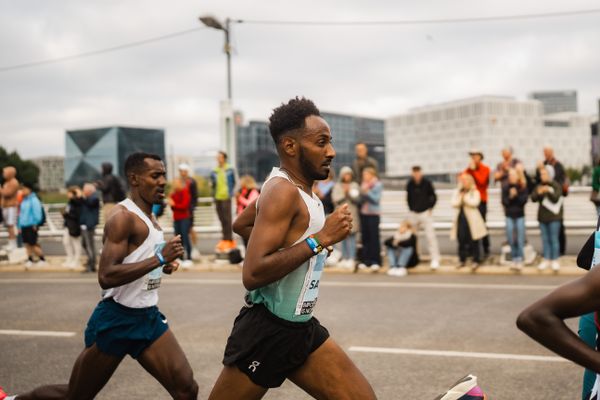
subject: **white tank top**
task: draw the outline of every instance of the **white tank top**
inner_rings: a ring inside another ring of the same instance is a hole
[[[130,283],[117,287],[109,289],[104,292],[103,298],[113,298],[114,301],[125,306],[133,308],[142,308],[154,306],[158,303],[158,293],[157,289],[160,287],[162,274],[162,267],[158,267],[145,275]],[[147,237],[143,243],[130,254],[126,256],[122,263],[127,264],[139,262],[150,258],[163,248],[165,244],[163,231],[156,229],[153,223],[143,211],[131,200],[128,198],[119,203],[119,204],[138,217],[147,225],[149,232]]]

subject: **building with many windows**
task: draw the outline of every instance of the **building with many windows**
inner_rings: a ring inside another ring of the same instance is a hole
[[[542,101],[544,114],[551,114],[567,112],[578,112],[577,101],[577,92],[574,90],[568,90],[566,91],[550,91],[534,92],[529,95],[531,99]]]
[[[336,172],[344,165],[351,166],[355,158],[355,143],[364,142],[368,147],[370,156],[374,157],[379,163],[381,173],[385,172],[385,159],[384,120],[335,113],[323,112],[322,116],[330,126],[336,153],[333,165]],[[267,122],[261,121],[250,121],[247,125],[243,125],[242,119],[238,116],[236,126],[238,171],[240,175],[247,174],[254,176],[257,181],[264,181],[273,167],[279,164],[276,148],[269,131]]]
[[[81,185],[86,182],[92,182],[98,180],[101,175],[101,163],[110,162],[113,166],[113,173],[126,181],[124,173],[124,163],[127,157],[132,153],[140,151],[157,154],[165,160],[165,135],[163,129],[153,129],[115,126],[111,127],[66,131],[65,140],[65,159],[64,180],[67,185]]]
[[[467,166],[469,148],[479,148],[484,152],[486,163],[493,167],[500,161],[502,148],[509,146],[514,148],[515,156],[523,161],[527,169],[532,169],[543,156],[541,151],[546,144],[554,147],[556,156],[566,167],[580,168],[590,164],[591,145],[590,134],[590,118],[573,113],[543,115],[543,104],[537,100],[519,101],[510,97],[483,96],[412,109],[407,113],[389,118],[386,122],[386,137],[387,171],[388,176],[402,177],[409,176],[412,165],[421,165],[425,174],[442,181],[452,181],[455,175]]]
[[[64,171],[65,158],[58,156],[49,156],[47,157],[39,157],[31,160],[39,169],[39,189],[42,191],[59,191],[65,188]]]

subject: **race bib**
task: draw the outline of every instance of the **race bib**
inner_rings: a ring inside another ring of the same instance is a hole
[[[156,268],[150,272],[145,276],[142,289],[147,291],[152,290],[158,289],[160,287],[162,276],[162,271],[163,267],[161,266]],[[156,244],[154,254],[161,251],[165,247],[166,242],[161,242],[163,243]]]
[[[594,251],[590,268],[591,269],[600,264],[600,231],[595,231],[594,246]]]
[[[306,275],[305,280],[295,311],[295,315],[308,315],[312,313],[317,301],[320,281],[323,270],[328,253],[327,250],[323,250],[322,252],[311,258],[309,268]]]

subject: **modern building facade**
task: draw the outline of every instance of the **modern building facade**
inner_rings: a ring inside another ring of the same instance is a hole
[[[126,181],[124,173],[124,163],[127,157],[132,153],[140,151],[157,154],[165,160],[165,137],[164,130],[143,128],[114,126],[110,127],[66,131],[65,140],[65,163],[64,180],[67,185],[80,185],[86,182],[98,180],[101,175],[101,163],[110,162],[113,166],[113,173]]]
[[[58,156],[49,156],[47,157],[39,157],[31,160],[39,169],[39,187],[41,191],[59,191],[65,188],[64,172],[65,158]]]
[[[577,99],[577,92],[574,90],[566,90],[564,91],[548,91],[532,92],[529,97],[532,99],[542,101],[544,114],[551,114],[567,112],[578,112]]]
[[[322,116],[330,126],[336,151],[336,156],[333,163],[336,174],[343,165],[351,166],[355,158],[355,143],[364,142],[369,150],[369,154],[379,162],[381,173],[385,172],[385,150],[384,129],[385,121],[380,119],[368,118],[335,113],[323,112]],[[241,118],[237,118],[236,133],[237,137],[237,151],[238,171],[240,175],[249,174],[261,183],[266,178],[273,167],[278,165],[278,155],[268,127],[268,123],[263,121],[250,121],[247,125],[243,125]]]
[[[480,148],[485,156],[485,162],[494,167],[501,159],[501,150],[507,146],[513,147],[516,157],[523,161],[527,169],[533,169],[543,156],[542,151],[545,145],[552,146],[558,159],[567,167],[580,168],[591,163],[590,119],[572,112],[544,116],[542,103],[537,100],[519,101],[510,97],[483,96],[413,109],[407,113],[389,118],[386,123],[387,176],[402,177],[409,176],[412,165],[420,165],[425,173],[442,181],[452,181],[456,174],[467,166],[469,148]]]

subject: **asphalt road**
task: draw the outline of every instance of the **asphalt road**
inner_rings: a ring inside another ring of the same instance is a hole
[[[466,373],[475,373],[490,399],[577,399],[580,395],[582,369],[568,362],[562,362],[516,329],[514,321],[518,312],[556,286],[571,279],[557,276],[455,276],[417,275],[402,279],[368,274],[349,275],[327,274],[323,281],[316,315],[369,379],[380,399],[432,399]],[[0,330],[74,331],[75,337],[55,337],[0,334],[0,385],[13,394],[41,384],[66,382],[73,362],[83,346],[82,334],[87,320],[99,297],[99,288],[93,275],[74,273],[0,273]],[[200,387],[200,398],[206,398],[221,368],[222,352],[233,321],[242,303],[243,290],[239,273],[181,272],[162,281],[160,306],[189,359]],[[98,399],[166,399],[169,395],[134,360],[126,358]],[[269,392],[265,399],[304,399],[309,397],[287,381],[281,388]],[[498,358],[497,354],[543,356],[540,360],[508,358]],[[350,349],[358,346],[373,348],[391,348],[383,352],[361,352]],[[472,353],[492,353],[473,358]],[[446,354],[440,351],[453,351],[458,353]]]

